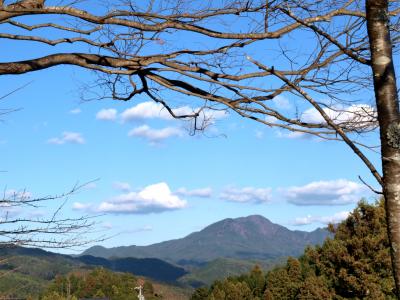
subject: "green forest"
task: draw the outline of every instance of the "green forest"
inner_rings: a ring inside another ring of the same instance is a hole
[[[395,299],[395,289],[390,258],[389,244],[387,236],[384,205],[382,200],[374,204],[369,204],[365,201],[361,201],[349,217],[338,225],[329,227],[334,234],[332,239],[328,238],[322,246],[308,247],[300,258],[289,257],[285,265],[274,269],[266,274],[257,266],[248,274],[236,277],[230,277],[221,281],[215,281],[209,288],[205,287],[197,288],[190,300],[219,300],[228,299],[235,300],[243,299],[254,300],[258,299],[273,300],[280,300],[361,299]]]

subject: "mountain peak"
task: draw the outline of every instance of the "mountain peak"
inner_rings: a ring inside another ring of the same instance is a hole
[[[268,219],[260,215],[251,215],[246,217],[232,218],[228,218],[215,223],[210,225],[198,233],[205,232],[211,234],[215,234],[215,236],[230,236],[235,239],[240,238],[247,239],[260,238],[269,236],[273,236],[277,233],[283,230],[288,230],[284,227],[273,223]]]
[[[206,227],[202,230],[191,234],[183,238],[164,242],[146,246],[131,246],[106,249],[106,248],[89,249],[83,253],[95,256],[110,257],[136,257],[140,258],[149,257],[159,258],[171,262],[178,263],[182,261],[194,263],[200,263],[210,261],[217,258],[258,259],[266,259],[287,256],[299,256],[307,245],[320,244],[329,235],[328,231],[324,230],[316,232],[292,231],[283,226],[273,223],[266,218],[260,215],[249,215],[251,216],[236,218],[228,218],[212,224]]]

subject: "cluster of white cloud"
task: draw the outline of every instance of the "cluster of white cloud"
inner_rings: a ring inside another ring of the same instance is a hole
[[[138,192],[131,191],[119,195],[101,203],[97,207],[92,204],[87,204],[76,202],[73,205],[73,209],[90,211],[100,213],[111,213],[140,214],[153,213],[179,209],[183,208],[187,205],[186,201],[181,199],[172,193],[169,187],[165,182],[150,185]]]
[[[83,137],[81,133],[77,132],[67,132],[67,131],[62,133],[61,137],[56,137],[52,138],[47,141],[50,144],[55,144],[59,145],[66,144],[83,144],[85,143],[85,139]]]
[[[272,189],[268,188],[261,188],[247,187],[241,188],[231,187],[227,187],[220,193],[219,198],[221,199],[230,201],[234,202],[247,203],[251,202],[252,203],[265,203],[270,201]]]
[[[293,225],[299,226],[308,225],[314,223],[318,223],[326,225],[329,224],[336,224],[344,220],[348,217],[350,212],[348,211],[342,211],[337,213],[336,213],[331,216],[315,216],[309,215],[305,217],[295,218]]]
[[[100,213],[113,213],[144,214],[185,208],[188,202],[180,197],[212,198],[214,192],[212,188],[208,187],[193,189],[189,189],[182,187],[173,192],[165,182],[150,185],[140,190],[132,190],[130,183],[119,181],[113,182],[113,188],[123,193],[95,205],[90,203],[75,202],[72,209]],[[351,181],[343,179],[328,181],[317,181],[301,186],[295,186],[284,188],[280,188],[276,190],[280,196],[285,198],[288,203],[299,206],[332,206],[345,205],[355,203],[367,194],[368,190],[361,184]],[[218,195],[219,199],[238,203],[261,204],[270,203],[272,200],[273,188],[240,187],[228,186],[223,189]],[[295,224],[300,225],[308,224],[314,222],[327,223],[336,218],[339,220],[345,216],[344,212],[330,217],[310,216],[296,219]]]
[[[123,123],[134,122],[143,122],[147,120],[154,119],[166,121],[175,120],[168,111],[162,104],[151,101],[147,101],[145,102],[139,103],[132,107],[125,110],[119,114],[116,109],[111,108],[103,109],[97,112],[96,119],[104,121],[115,121],[119,120]],[[159,129],[153,128],[147,125],[142,125],[136,127],[129,131],[128,136],[131,137],[140,137],[152,143],[156,143],[171,137],[180,137],[184,136],[184,130],[179,127],[164,127]],[[187,116],[193,115],[197,112],[201,111],[197,122],[199,124],[205,122],[208,124],[213,123],[215,120],[224,118],[229,114],[224,110],[214,110],[207,108],[192,108],[188,106],[181,106],[172,109],[173,113],[178,116],[189,115]]]
[[[376,121],[377,115],[375,108],[367,104],[355,104],[345,107],[335,107],[329,108],[327,107],[323,109],[326,114],[337,124],[342,125],[347,127],[360,128],[368,128],[372,126]],[[302,121],[310,123],[326,123],[326,122],[318,111],[314,108],[310,108],[302,113]]]
[[[138,121],[148,119],[153,119],[172,120],[174,119],[168,111],[162,104],[151,101],[147,101],[138,104],[122,112],[120,115],[123,122]],[[200,118],[208,119],[218,119],[223,118],[227,116],[227,112],[224,110],[212,110],[207,108],[202,110],[199,108],[194,108],[187,106],[180,106],[172,109],[173,113],[178,116],[188,115],[192,115],[201,110]]]
[[[349,131],[356,130],[369,130],[374,128],[377,123],[377,113],[375,108],[367,104],[355,104],[348,106],[335,106],[322,108],[323,110],[333,121],[333,122]],[[313,107],[302,112],[300,120],[303,122],[317,124],[325,124],[327,123],[318,111]],[[283,138],[296,139],[311,138],[312,135],[303,132],[297,131],[277,130],[277,136]],[[279,122],[273,117],[267,117],[266,121],[273,123]],[[284,109],[283,107],[279,107],[279,102],[286,103],[287,99],[283,101],[278,99],[277,108]]]
[[[316,181],[303,186],[295,186],[284,189],[283,191],[289,203],[305,206],[308,205],[344,205],[357,202],[366,191],[365,186],[355,182],[343,179],[327,181]]]
[[[212,196],[212,189],[208,187],[204,188],[193,189],[191,190],[183,187],[178,189],[174,192],[171,191],[168,185],[164,182],[150,185],[138,191],[132,191],[132,187],[128,182],[117,181],[112,184],[114,189],[122,192],[122,193],[106,201],[101,202],[99,205],[88,203],[75,202],[71,207],[75,210],[81,210],[94,213],[110,213],[141,214],[154,213],[184,208],[187,204],[186,200],[181,199],[180,197],[195,197],[208,198]]]
[[[168,120],[173,119],[169,113],[160,103],[156,103],[152,101],[146,101],[148,102],[143,102],[136,105],[122,112],[120,116],[123,122],[134,121],[148,119],[161,119]],[[186,111],[182,114],[189,113],[189,107],[179,109],[182,113],[184,109]],[[178,113],[175,109],[173,113]]]

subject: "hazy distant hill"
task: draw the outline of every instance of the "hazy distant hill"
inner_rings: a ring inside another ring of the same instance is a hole
[[[127,258],[112,260],[89,256],[75,257],[53,253],[40,249],[15,247],[13,248],[0,248],[0,272],[1,276],[0,285],[0,295],[12,298],[29,298],[31,295],[35,300],[43,292],[44,292],[56,275],[65,275],[71,272],[88,272],[95,267],[101,266],[114,271],[127,272],[133,273],[136,276],[146,276],[146,281],[152,282],[155,292],[164,295],[166,299],[189,299],[190,289],[185,289],[172,285],[159,282],[161,281],[176,284],[176,280],[187,273],[183,268],[177,267],[158,259],[143,259]]]
[[[181,277],[188,273],[183,268],[175,266],[156,258],[122,258],[108,259],[87,255],[74,258],[77,260],[90,266],[100,266],[114,271],[123,272],[128,272],[133,274],[147,277],[156,280],[174,283]]]
[[[87,269],[97,266],[101,266],[114,271],[123,272],[128,272],[140,276],[145,276],[152,279],[167,282],[175,282],[181,277],[187,273],[183,268],[175,266],[156,258],[128,258],[106,259],[87,255],[78,257],[73,257],[66,255],[58,254],[35,248],[27,248],[16,247],[12,248],[0,248],[0,256],[3,261],[0,265],[0,270],[12,270],[16,269],[21,274],[45,280],[51,280],[58,274],[65,274],[74,269],[81,268]]]
[[[183,265],[200,265],[218,258],[230,258],[248,260],[255,260],[273,259],[288,256],[299,256],[307,245],[321,244],[330,233],[324,229],[318,229],[312,232],[298,231],[292,231],[280,225],[276,224],[261,216],[257,215],[251,216],[233,219],[225,219],[213,224],[198,232],[193,233],[181,239],[172,240],[147,246],[130,246],[111,248],[106,248],[99,246],[95,246],[86,250],[82,255],[89,255],[107,258],[116,257],[157,258]]]

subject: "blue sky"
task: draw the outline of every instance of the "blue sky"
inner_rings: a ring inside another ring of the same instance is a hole
[[[144,245],[184,236],[220,219],[260,214],[279,224],[298,230],[311,230],[324,225],[328,222],[342,219],[361,197],[374,198],[358,179],[358,175],[369,181],[373,180],[361,162],[341,143],[323,141],[313,138],[291,136],[229,113],[216,115],[215,123],[206,132],[190,137],[184,123],[170,119],[165,112],[145,98],[125,103],[107,100],[82,102],[79,96],[79,83],[91,79],[86,71],[69,67],[58,67],[52,69],[20,76],[3,76],[1,80],[5,93],[29,82],[28,86],[3,100],[1,108],[22,108],[4,117],[0,129],[0,154],[3,158],[0,176],[4,190],[27,190],[33,197],[65,192],[75,184],[96,180],[71,197],[63,210],[63,215],[72,216],[88,213],[105,214],[98,218],[97,231],[116,236],[102,243],[107,247],[132,244]],[[38,209],[48,214],[57,207],[55,203]],[[287,105],[284,98],[281,105]]]
[[[260,214],[274,222],[295,230],[311,230],[343,219],[363,196],[372,201],[376,198],[358,179],[358,175],[375,187],[375,182],[366,167],[344,144],[281,131],[240,117],[230,112],[205,112],[215,120],[205,132],[191,136],[187,130],[190,124],[172,119],[158,106],[142,95],[129,102],[117,102],[109,100],[82,101],[80,92],[83,85],[96,79],[95,75],[82,69],[63,66],[18,76],[1,76],[0,81],[3,95],[28,83],[26,87],[0,101],[0,109],[21,109],[10,114],[4,115],[0,124],[0,154],[2,158],[0,166],[0,185],[6,194],[15,191],[25,191],[33,197],[64,193],[78,183],[91,182],[69,198],[62,212],[67,218],[84,214],[100,215],[95,234],[105,234],[113,237],[103,242],[103,246],[144,245],[182,237],[221,219]],[[2,45],[1,61],[19,60],[52,53],[54,49],[36,44],[27,51],[27,43],[10,41]],[[193,109],[179,95],[164,93],[179,111],[184,112]],[[291,95],[274,99],[276,108],[283,110],[294,109]],[[202,45],[202,39],[193,41],[178,35],[167,35],[166,43],[173,45],[178,41]],[[61,204],[57,201],[35,210],[34,215],[50,214]],[[370,158],[380,170],[379,155],[368,151]],[[255,45],[252,50],[255,57],[261,57],[263,53]],[[307,120],[320,120],[310,111]],[[60,47],[64,51],[71,51],[71,45]],[[371,100],[371,93],[358,98]],[[266,44],[265,49],[273,48],[274,44]],[[290,45],[296,50],[302,45]],[[273,61],[283,66],[285,62]],[[100,91],[93,87],[92,92]]]

